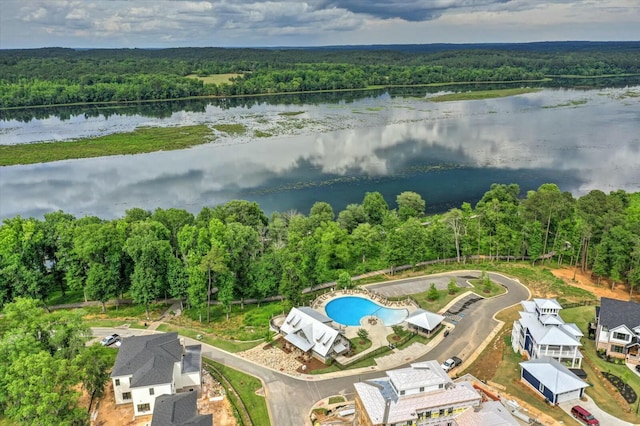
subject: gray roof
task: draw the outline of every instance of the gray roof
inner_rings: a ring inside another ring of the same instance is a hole
[[[422,309],[418,309],[408,316],[405,320],[406,322],[430,331],[435,329],[445,318],[444,316]]]
[[[622,301],[604,297],[601,297],[601,306],[599,312],[599,324],[605,326],[610,330],[624,324],[631,329],[640,326],[640,304],[633,302]]]
[[[201,369],[201,345],[191,345],[185,347],[185,353],[182,360],[182,373],[188,373],[199,372]]]
[[[118,353],[111,377],[131,376],[131,387],[149,386],[151,385],[171,383],[173,379],[173,368],[175,363],[182,361],[182,347],[178,339],[178,334],[174,332],[142,336],[135,336],[124,338]]]
[[[309,316],[323,323],[331,323],[332,319],[310,307],[306,307],[302,306],[304,307],[298,307],[297,309],[302,312],[303,312]]]
[[[213,426],[213,421],[212,414],[198,415],[197,410],[197,392],[185,392],[173,395],[161,395],[156,398],[155,403],[151,426]]]
[[[438,362],[434,360],[412,363],[410,367],[386,371],[386,373],[397,390],[404,390],[413,389],[421,387],[428,387],[436,385],[452,383],[452,381],[446,372],[442,368]]]
[[[541,383],[555,394],[561,394],[590,386],[556,360],[551,358],[544,357],[542,358],[519,363],[521,367],[530,373]]]

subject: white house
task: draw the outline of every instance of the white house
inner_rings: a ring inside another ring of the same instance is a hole
[[[324,362],[331,358],[344,353],[350,349],[350,343],[343,333],[331,326],[332,320],[326,316],[309,307],[301,307],[299,308],[292,308],[279,330],[285,340],[300,350],[304,353],[308,353]]]
[[[111,376],[116,404],[132,403],[134,408],[134,416],[149,415],[153,413],[156,397],[165,394],[171,395],[181,391],[199,391],[201,383],[201,345],[184,346],[180,343],[177,333],[164,333],[151,335],[123,338]]]
[[[422,309],[418,309],[410,314],[405,320],[411,330],[430,336],[432,332],[437,329],[445,318],[444,316]]]
[[[497,426],[518,424],[506,410],[493,406],[483,407],[482,397],[472,384],[466,381],[454,383],[435,360],[411,364],[410,367],[387,371],[385,377],[368,380],[354,384],[355,390],[356,424],[368,426],[413,425],[423,426],[470,425]]]
[[[521,304],[525,310],[520,312],[520,319],[514,322],[512,333],[512,347],[515,352],[526,353],[530,359],[537,359],[543,357],[549,357],[567,365],[571,368],[580,368],[583,356],[579,350],[581,345],[580,338],[584,335],[574,323],[564,323],[559,313],[562,307],[555,299],[541,299],[535,298],[531,301],[522,301]]]
[[[554,404],[579,399],[583,396],[585,388],[590,386],[553,358],[542,358],[519,363],[521,367],[521,380],[527,383],[549,401]]]
[[[622,301],[603,297],[601,300],[601,306],[596,308],[596,349],[605,350],[606,355],[617,358],[623,358],[628,362],[634,364],[640,364],[640,304],[632,302]]]

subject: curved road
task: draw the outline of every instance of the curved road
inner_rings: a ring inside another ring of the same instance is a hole
[[[340,394],[350,395],[354,393],[353,383],[385,375],[383,371],[348,371],[322,376],[314,376],[310,379],[293,377],[277,372],[211,346],[185,338],[187,344],[201,343],[203,347],[203,356],[260,378],[264,382],[272,425],[293,425],[310,424],[307,415],[315,402],[331,395]],[[445,340],[427,354],[412,362],[436,359],[441,361],[453,355],[458,355],[465,361],[487,337],[498,323],[493,317],[499,311],[529,298],[531,293],[517,281],[495,273],[489,273],[492,280],[507,287],[508,293],[491,299],[478,301],[464,310],[464,316]],[[452,276],[462,281],[472,275],[479,277],[481,272],[467,270],[433,275],[402,281],[412,293],[416,292],[416,283],[425,282],[423,292],[429,288],[427,282],[443,277],[448,281]],[[93,328],[94,335],[100,337],[116,332],[125,337],[153,332],[146,330],[126,330],[107,328]],[[386,286],[393,286],[397,295],[397,281],[374,285],[377,291],[381,292]]]

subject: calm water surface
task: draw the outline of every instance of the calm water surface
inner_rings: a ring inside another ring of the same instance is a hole
[[[140,125],[188,125],[243,122],[249,130],[244,137],[231,138],[221,135],[215,142],[186,150],[55,162],[44,164],[0,168],[0,218],[19,215],[40,217],[47,212],[59,209],[78,215],[96,215],[107,218],[120,217],[127,208],[140,207],[148,209],[177,207],[196,212],[206,205],[214,205],[238,198],[257,201],[266,212],[296,209],[306,214],[315,200],[329,201],[337,212],[349,203],[360,202],[366,191],[380,191],[392,206],[396,195],[405,190],[417,191],[426,199],[429,212],[442,211],[467,201],[476,202],[493,182],[521,184],[522,193],[551,181],[579,196],[592,189],[640,191],[640,86],[622,89],[578,90],[552,90],[502,99],[437,103],[423,99],[391,97],[387,94],[353,101],[318,105],[258,105],[225,109],[210,105],[198,112],[180,111],[163,118],[120,115],[88,117],[77,115],[61,119],[55,117],[26,121],[0,120],[0,138],[2,145],[49,140],[59,140],[132,130]],[[256,137],[256,131],[273,135],[269,137]],[[304,112],[294,116],[282,112]]]

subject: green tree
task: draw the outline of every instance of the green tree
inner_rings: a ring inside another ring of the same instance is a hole
[[[367,330],[363,328],[359,328],[357,332],[358,337],[363,341],[368,339],[369,338],[369,334]]]
[[[338,288],[347,289],[352,287],[353,285],[350,274],[346,271],[342,271],[341,273],[340,271],[338,278],[336,282]]]
[[[401,220],[405,221],[410,218],[420,218],[424,216],[426,203],[419,194],[409,191],[405,191],[398,195],[396,199],[396,202],[398,206],[398,214]]]
[[[333,209],[329,203],[325,202],[315,202],[310,210],[309,219],[312,230],[314,230],[322,224],[326,222],[332,222],[335,216]]]
[[[381,225],[385,217],[389,212],[389,206],[380,192],[367,192],[363,200],[362,205],[366,215],[368,223],[375,225]]]
[[[210,323],[210,309],[211,295],[213,287],[213,283],[215,282],[215,276],[226,272],[228,269],[225,263],[225,254],[223,249],[217,244],[213,244],[210,250],[202,259],[200,266],[201,270],[207,274],[207,323]],[[226,292],[224,296],[228,296],[228,291],[225,287]],[[233,297],[233,287],[231,293],[231,300]]]
[[[110,370],[113,366],[113,358],[109,352],[111,350],[99,344],[95,344],[88,347],[83,351],[79,355],[74,361],[75,366],[78,370],[82,386],[89,396],[90,400],[87,412],[91,412],[91,408],[94,400],[101,398],[104,394],[105,386],[110,377]]]
[[[437,300],[440,296],[438,289],[436,288],[435,283],[431,283],[428,291],[426,296],[428,300],[433,301]]]

